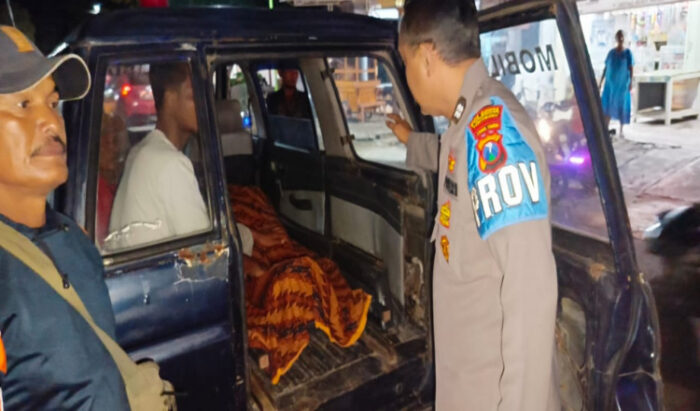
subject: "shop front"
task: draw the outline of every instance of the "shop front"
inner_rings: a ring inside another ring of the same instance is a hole
[[[632,121],[662,120],[668,125],[673,120],[697,116],[700,112],[700,101],[697,97],[700,80],[700,49],[698,42],[700,38],[700,1],[676,1],[616,0],[603,2],[588,0],[578,2],[582,25],[592,63],[598,78],[602,75],[607,54],[615,45],[615,33],[621,29],[625,34],[625,45],[632,53],[634,61],[634,86],[632,94]]]

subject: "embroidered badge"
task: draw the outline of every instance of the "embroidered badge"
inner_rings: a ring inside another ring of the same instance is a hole
[[[451,227],[450,226],[451,210],[451,206],[450,201],[447,201],[446,203],[441,206],[439,219],[441,224],[442,225],[447,228]]]
[[[459,196],[458,195],[458,187],[456,182],[450,178],[446,176],[444,186],[446,191],[451,195],[455,197]]]
[[[450,173],[453,173],[455,168],[456,160],[454,156],[452,151],[451,150],[448,156],[447,168]]]
[[[448,237],[443,235],[441,238],[440,243],[443,255],[447,263],[448,261],[449,263],[449,241]]]
[[[490,105],[483,108],[475,114],[470,124],[470,130],[476,141],[475,147],[479,154],[478,166],[481,171],[487,173],[493,173],[505,164],[507,160],[507,153],[503,145],[503,137],[501,133],[502,123],[502,115],[503,107],[500,105]]]
[[[481,238],[486,239],[493,233],[508,226],[531,220],[548,218],[548,204],[546,196],[546,189],[537,158],[504,102],[498,96],[491,96],[491,105],[485,107],[473,116],[465,135],[466,142],[467,188],[471,197],[476,226]],[[496,147],[496,151],[489,151],[483,141],[491,141]],[[490,152],[496,154],[492,156],[486,155]]]

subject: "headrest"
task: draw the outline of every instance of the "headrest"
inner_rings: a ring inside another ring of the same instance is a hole
[[[216,108],[219,130],[220,134],[234,133],[237,132],[244,131],[243,120],[241,114],[241,105],[239,101],[234,99],[235,100],[217,100],[215,104]]]

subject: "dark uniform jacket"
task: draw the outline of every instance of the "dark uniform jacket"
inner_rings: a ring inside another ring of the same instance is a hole
[[[80,314],[74,309],[38,275],[4,249],[0,248],[0,333],[7,357],[6,373],[0,372],[0,384],[6,410],[128,410],[129,406],[121,376],[114,361],[97,336]],[[74,287],[96,324],[112,337],[115,338],[115,320],[103,274],[101,258],[95,247],[73,221],[48,208],[46,225],[38,230],[13,222],[0,214],[0,219],[30,239],[50,257],[70,287]]]
[[[290,100],[287,100],[284,93],[284,88],[283,88],[267,96],[267,104],[269,113],[273,115],[279,115],[289,117],[311,119],[312,115],[310,104],[307,95],[297,90],[296,89]]]

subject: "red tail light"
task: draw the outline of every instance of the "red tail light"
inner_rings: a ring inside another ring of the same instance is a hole
[[[168,0],[140,0],[140,3],[141,7],[168,7]]]
[[[121,89],[121,93],[120,94],[125,97],[131,92],[132,88],[132,86],[128,84],[124,84]]]

